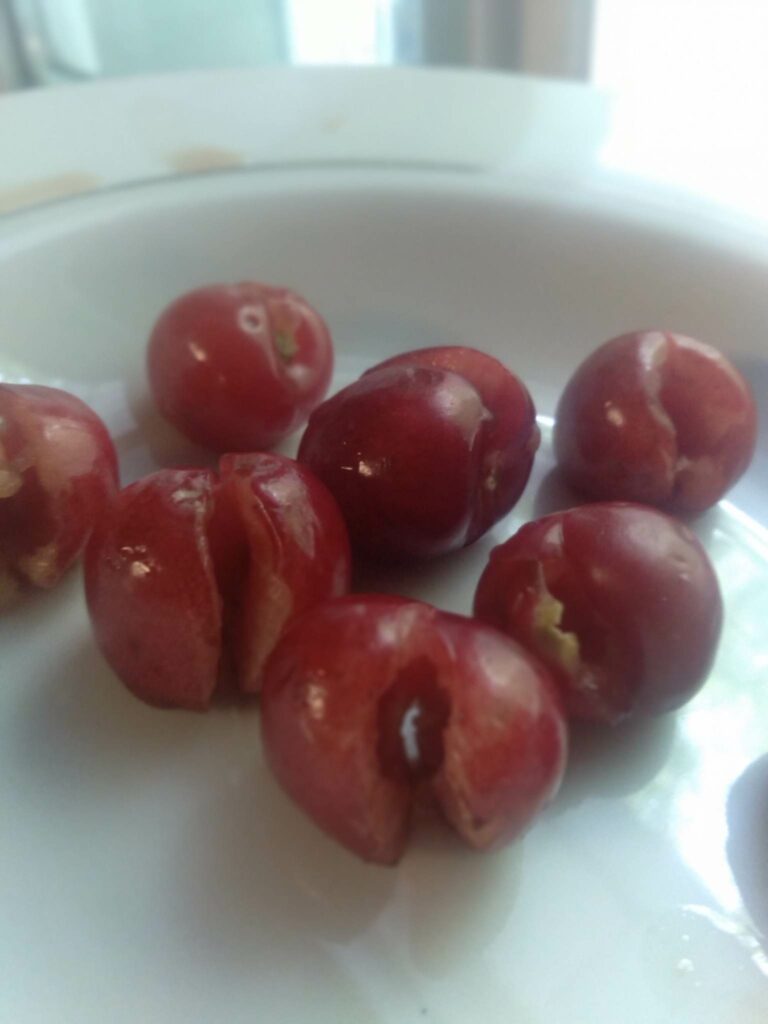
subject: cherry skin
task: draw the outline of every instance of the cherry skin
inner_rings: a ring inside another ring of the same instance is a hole
[[[308,302],[291,290],[249,281],[231,285],[209,285],[179,296],[160,316],[151,333],[146,356],[150,386],[160,412],[192,441],[217,452],[248,452],[273,446],[302,424],[327,391],[333,367],[332,339],[324,321]]]
[[[527,524],[494,550],[477,586],[474,606],[476,617],[508,634],[545,661],[562,691],[568,712],[575,717],[610,723],[636,715],[661,713],[681,706],[694,695],[706,679],[716,651],[722,622],[722,602],[716,576],[704,549],[687,526],[657,510],[627,503],[597,503],[550,515]]]
[[[717,502],[747,469],[756,445],[757,416],[755,403],[745,379],[719,351],[696,340],[671,332],[649,331],[623,335],[602,345],[578,367],[562,394],[557,410],[554,440],[557,461],[572,487],[593,499],[638,501],[686,514],[700,513]]]
[[[478,623],[405,598],[376,595],[355,595],[317,605],[289,627],[267,663],[261,699],[263,738],[268,759],[281,785],[321,828],[363,859],[386,864],[396,863],[405,849],[413,799],[429,795],[448,822],[468,844],[479,849],[496,848],[520,835],[557,790],[566,764],[567,732],[559,698],[546,669],[508,638]],[[402,732],[405,722],[412,722],[416,749],[409,753]]]
[[[103,422],[83,401],[60,389],[31,385],[0,384],[0,608],[12,604],[26,586],[51,589],[79,556],[96,522],[102,517],[117,488],[118,470],[114,446]]]
[[[310,418],[297,456],[321,478],[337,499],[349,527],[353,545],[358,552],[374,558],[403,560],[437,556],[472,543],[513,507],[526,484],[539,441],[534,406],[524,385],[496,359],[471,349],[445,347],[404,354],[375,367],[318,407]]]
[[[223,683],[244,694],[258,693],[264,662],[290,620],[318,601],[345,593],[349,586],[350,556],[346,529],[332,497],[306,468],[281,455],[260,453],[223,456],[219,474],[207,469],[160,470],[123,489],[87,547],[85,569],[86,598],[96,639],[108,662],[132,693],[153,705],[205,710]]]

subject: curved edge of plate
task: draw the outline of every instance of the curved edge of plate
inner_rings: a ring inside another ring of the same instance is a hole
[[[319,68],[309,67],[194,72],[108,80],[19,93],[3,99],[0,109],[0,137],[14,140],[0,166],[0,214],[76,195],[149,179],[272,164],[355,162],[425,163],[486,170],[539,166],[590,166],[596,159],[610,123],[607,97],[584,84],[469,70],[403,68]]]

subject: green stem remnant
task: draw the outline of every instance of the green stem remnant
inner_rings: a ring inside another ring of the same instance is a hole
[[[275,346],[280,356],[284,362],[288,363],[294,358],[298,351],[298,346],[292,333],[278,329],[275,334]]]

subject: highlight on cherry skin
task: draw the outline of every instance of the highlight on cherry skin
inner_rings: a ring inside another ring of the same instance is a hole
[[[261,697],[261,724],[266,755],[279,783],[320,828],[366,861],[395,864],[405,851],[414,802],[432,801],[463,841],[478,849],[496,848],[519,836],[558,790],[567,758],[567,729],[560,698],[546,668],[507,637],[477,622],[409,599],[382,595],[354,595],[317,605],[290,626],[268,660]]]
[[[525,487],[540,439],[533,402],[524,384],[495,358],[467,347],[440,347],[407,352],[371,368],[359,379],[321,404],[311,415],[300,445],[298,458],[320,477],[339,502],[356,552],[373,558],[402,560],[436,556],[469,545],[512,509]]]
[[[218,692],[234,691],[247,695],[259,692],[263,663],[290,619],[318,601],[345,593],[349,588],[350,556],[347,532],[333,498],[306,468],[281,455],[257,453],[226,455],[220,461],[218,474],[210,469],[171,469],[155,472],[123,489],[87,547],[85,565],[86,597],[95,637],[107,661],[129,690],[150,705],[205,710]]]
[[[594,499],[639,501],[682,513],[699,513],[715,504],[746,471],[756,447],[757,410],[747,382],[723,354],[713,347],[680,334],[655,330],[630,333],[610,340],[591,354],[576,370],[563,391],[556,413],[554,444],[557,462],[573,488]]]
[[[507,633],[548,665],[572,717],[610,724],[638,715],[654,715],[677,708],[693,697],[706,680],[715,656],[722,623],[722,601],[716,575],[704,548],[686,525],[651,507],[616,502],[585,505],[543,517],[520,528],[510,539],[495,548],[476,588],[474,614],[482,621]]]
[[[27,587],[51,589],[80,555],[96,521],[102,516],[118,485],[118,469],[115,449],[104,423],[88,405],[67,391],[38,385],[1,383],[0,388],[0,609],[12,605]]]
[[[274,446],[303,423],[328,390],[333,367],[332,337],[321,315],[304,299],[292,290],[251,281],[228,285],[210,285],[182,294],[164,310],[153,327],[146,352],[150,388],[161,414],[191,440],[216,452],[249,452]]]

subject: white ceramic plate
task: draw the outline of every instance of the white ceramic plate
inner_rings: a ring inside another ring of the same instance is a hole
[[[765,879],[745,828],[728,835],[726,803],[731,785],[768,749],[766,594],[768,586],[768,442],[763,431],[755,465],[729,498],[697,525],[720,572],[728,620],[718,660],[706,688],[685,710],[657,722],[577,741],[562,795],[521,843],[493,856],[467,852],[445,832],[420,832],[395,870],[365,866],[320,834],[286,799],[267,775],[258,740],[258,712],[227,709],[201,716],[150,710],[127,695],[93,647],[76,572],[55,592],[29,601],[0,622],[0,906],[0,1018],[17,1024],[282,1021],[321,1024],[468,1024],[764,1024],[768,1010],[768,963],[759,931],[768,928]],[[644,196],[596,188],[579,173],[564,188],[529,173],[408,164],[401,147],[398,168],[377,160],[321,167],[308,161],[135,185],[10,216],[0,223],[0,372],[5,378],[55,384],[79,393],[105,417],[117,440],[126,482],[151,468],[197,457],[152,411],[143,376],[143,348],[149,327],[163,303],[194,284],[251,276],[294,285],[325,313],[335,334],[339,386],[385,355],[417,345],[470,343],[504,358],[528,383],[545,418],[572,367],[597,343],[625,329],[660,324],[723,345],[750,377],[766,418],[767,389],[768,239],[723,225],[693,223],[683,212],[667,224]],[[546,438],[532,480],[514,513],[473,548],[433,566],[380,580],[381,584],[465,612],[491,545],[562,500]]]

